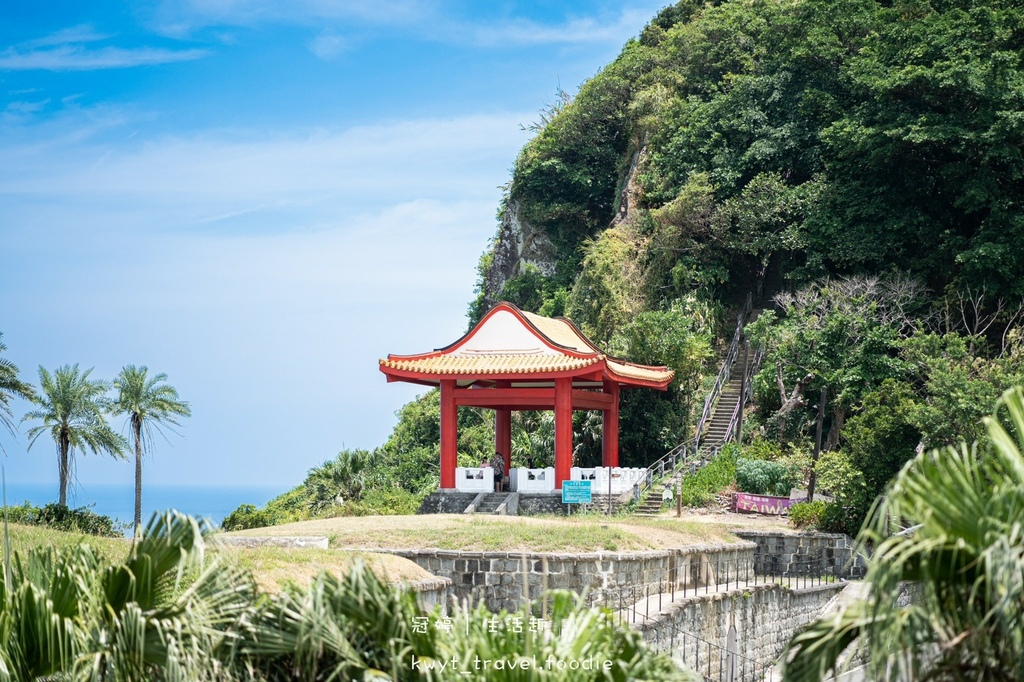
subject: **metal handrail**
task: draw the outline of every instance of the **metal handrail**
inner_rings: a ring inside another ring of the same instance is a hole
[[[652,486],[656,476],[660,479],[665,473],[666,469],[671,472],[686,462],[690,454],[695,455],[699,453],[700,442],[722,389],[729,380],[732,367],[737,358],[745,324],[752,309],[752,294],[748,293],[744,304],[737,316],[737,325],[727,353],[712,389],[705,401],[701,416],[698,420],[695,434],[692,441],[685,441],[674,447],[665,455],[648,466],[646,474],[634,487],[634,499],[639,500],[643,493]],[[735,425],[730,422],[729,434]],[[732,422],[736,419],[735,413]],[[720,450],[720,445],[715,451]]]
[[[734,409],[727,427],[725,435],[722,440],[722,444],[732,439],[739,422],[739,416],[742,406],[752,398],[753,392],[751,379],[759,370],[764,353],[763,347],[758,347],[754,355],[752,362],[748,363],[745,373],[745,391],[738,401]]]

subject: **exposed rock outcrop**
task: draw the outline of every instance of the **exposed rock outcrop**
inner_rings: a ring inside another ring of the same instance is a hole
[[[508,281],[522,274],[527,265],[535,266],[542,275],[550,277],[555,273],[557,258],[555,246],[547,235],[520,217],[520,206],[517,200],[509,198],[503,211],[493,246],[491,263],[486,273],[484,286],[485,310],[500,301],[501,292]]]

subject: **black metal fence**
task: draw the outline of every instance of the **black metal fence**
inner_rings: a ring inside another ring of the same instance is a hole
[[[648,640],[655,649],[668,652],[710,682],[755,682],[762,679],[767,666],[738,653],[735,638],[717,643],[709,641],[685,630],[672,619],[663,617],[662,612],[674,602],[731,590],[752,590],[765,585],[777,585],[796,590],[843,582],[842,567],[838,567],[825,556],[778,556],[765,553],[725,555],[703,554],[684,555],[671,569],[666,579],[641,586],[632,585],[593,591],[586,595],[588,605],[600,605],[611,610],[620,626],[650,629]]]

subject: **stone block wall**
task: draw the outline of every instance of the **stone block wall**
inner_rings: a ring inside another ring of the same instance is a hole
[[[724,672],[729,666],[727,651],[735,651],[735,680],[756,679],[776,661],[793,635],[820,615],[828,603],[845,587],[845,583],[833,583],[797,590],[770,583],[741,588],[679,600],[666,605],[661,611],[634,625],[656,649],[668,652],[685,663],[691,669],[712,679],[726,679]],[[730,647],[729,628],[735,628],[735,643]]]
[[[563,515],[567,514],[567,505],[563,504],[561,500],[561,491],[553,494],[536,494],[524,493],[520,494],[518,504],[518,515],[537,515],[544,514]]]
[[[443,493],[435,491],[426,497],[422,502],[416,514],[438,514],[442,513],[453,514],[462,514],[477,496],[477,493],[453,493],[447,492]]]
[[[586,595],[588,603],[618,608],[620,604],[634,601],[646,592],[657,593],[716,584],[728,576],[752,573],[755,544],[747,542],[726,545],[696,546],[680,549],[622,553],[608,552],[573,554],[550,553],[470,552],[435,550],[382,550],[410,559],[431,573],[451,581],[450,597],[475,603],[482,600],[491,611],[520,609],[525,600],[538,600],[546,589],[563,589]]]
[[[864,555],[855,555],[855,540],[844,534],[812,533],[792,533],[765,531],[736,531],[736,535],[757,545],[757,563],[754,569],[761,575],[792,576],[819,575],[823,572],[845,579],[860,579],[866,574],[866,563]]]

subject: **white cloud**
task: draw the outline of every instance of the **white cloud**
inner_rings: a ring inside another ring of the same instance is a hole
[[[487,187],[479,186],[482,167],[506,169],[526,137],[517,125],[526,115],[484,115],[445,120],[415,120],[296,135],[269,135],[260,131],[223,133],[114,143],[80,142],[51,130],[45,139],[24,141],[21,134],[0,149],[9,162],[0,168],[0,193],[102,198],[123,204],[145,203],[168,211],[185,224],[196,224],[246,213],[291,210],[315,216],[338,209],[340,202],[357,207],[405,198],[490,194],[508,177],[496,177]]]
[[[205,57],[210,53],[203,49],[170,49],[149,47],[125,48],[109,45],[94,48],[91,44],[112,39],[109,35],[101,34],[88,25],[80,25],[60,30],[47,36],[11,46],[0,53],[0,70],[31,70],[76,71],[134,67],[194,60]]]
[[[348,44],[346,40],[332,31],[325,31],[314,38],[309,45],[310,50],[319,58],[323,60],[331,60],[338,56],[348,48]]]
[[[36,48],[101,41],[109,38],[111,36],[97,32],[91,25],[84,24],[63,29],[44,37],[28,41],[21,44],[23,48],[34,49]]]
[[[32,102],[28,101],[13,101],[7,104],[6,110],[9,114],[24,115],[35,113],[42,110],[50,101],[49,97],[46,99]]]
[[[638,10],[625,9],[616,17],[610,18],[580,17],[570,18],[560,24],[547,24],[525,19],[514,19],[501,23],[468,25],[454,33],[470,37],[477,45],[491,47],[509,45],[603,43],[620,44],[630,37],[636,35],[650,18],[651,13],[648,9]]]
[[[409,29],[428,39],[455,44],[468,42],[479,47],[498,47],[512,45],[607,43],[618,45],[638,32],[663,3],[647,3],[622,9],[617,15],[602,12],[598,15],[567,17],[564,21],[547,23],[521,18],[491,20],[483,18],[457,20],[450,8],[445,10],[442,3],[411,0],[296,0],[289,2],[274,0],[164,0],[155,12],[157,30],[169,35],[180,36],[211,26],[253,26],[270,24],[311,25],[321,26],[326,22],[331,28],[361,24]],[[345,44],[328,30],[313,40],[310,48],[322,59],[335,57]]]
[[[82,46],[72,45],[63,45],[48,49],[25,49],[9,48],[0,54],[0,70],[30,70],[77,71],[133,67],[162,64],[200,59],[209,55],[209,51],[204,49],[173,50],[158,48],[137,48],[127,49],[109,46],[96,49],[88,49]]]
[[[432,3],[419,0],[294,0],[287,2],[276,0],[164,0],[154,9],[152,22],[156,31],[172,36],[183,36],[203,28],[219,26],[253,26],[269,24],[320,25],[325,21],[338,22],[356,21],[379,25],[414,25],[436,16]]]

